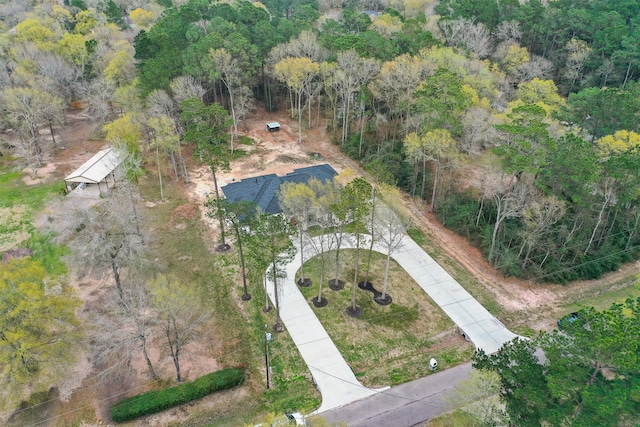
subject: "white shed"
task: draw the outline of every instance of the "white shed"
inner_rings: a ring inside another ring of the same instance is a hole
[[[270,132],[275,131],[279,131],[280,129],[280,123],[278,122],[269,122],[268,124],[267,122],[266,129]]]
[[[101,194],[112,186],[123,176],[120,166],[122,162],[122,158],[116,151],[111,148],[107,148],[98,152],[92,157],[65,178],[67,193],[77,188],[81,189],[97,186],[98,193]]]

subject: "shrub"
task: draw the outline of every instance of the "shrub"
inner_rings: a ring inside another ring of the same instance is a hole
[[[111,417],[113,421],[118,422],[127,421],[142,416],[155,413],[205,396],[215,391],[228,389],[243,383],[246,371],[242,368],[230,368],[202,376],[194,381],[165,389],[148,392],[127,398],[118,402],[111,407]]]

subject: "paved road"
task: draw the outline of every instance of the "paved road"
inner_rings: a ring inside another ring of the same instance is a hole
[[[370,397],[321,414],[330,423],[344,422],[350,427],[392,426],[397,427],[409,427],[418,425],[449,411],[446,400],[446,392],[453,389],[461,381],[468,378],[472,369],[471,364],[467,363],[395,387]]]
[[[316,413],[321,413],[379,393],[379,390],[366,388],[359,382],[309,305],[300,292],[295,282],[295,274],[301,263],[301,253],[299,249],[293,259],[285,268],[286,278],[280,280],[280,312],[282,320],[306,363],[322,396],[322,403]],[[492,353],[498,350],[503,343],[512,340],[516,335],[509,331],[410,238],[406,235],[402,241],[402,245],[392,256],[459,327],[469,340],[487,353]],[[341,248],[355,248],[355,239],[351,236],[344,236]],[[309,244],[305,246],[305,259],[309,259],[313,254],[313,247],[320,247]],[[268,277],[267,286],[270,299],[274,302],[273,283]],[[376,244],[372,249],[385,254],[385,249]],[[363,247],[369,246],[364,242]]]

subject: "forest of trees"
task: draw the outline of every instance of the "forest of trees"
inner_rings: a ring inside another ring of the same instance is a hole
[[[533,426],[547,425],[600,426],[622,426],[636,424],[640,410],[640,400],[638,396],[640,382],[637,346],[639,305],[640,300],[629,299],[623,304],[615,304],[607,310],[599,311],[592,308],[580,310],[572,320],[563,319],[560,328],[550,333],[542,332],[529,341],[518,338],[503,346],[496,354],[488,355],[481,351],[475,357],[474,367],[482,372],[496,372],[499,377],[499,386],[494,391],[500,391],[503,404],[484,407],[485,425],[502,425]],[[505,424],[505,413],[509,422]]]
[[[561,0],[545,6],[538,1],[441,1],[434,9],[440,16],[426,16],[424,11],[432,2],[416,5],[347,2],[335,19],[321,17],[332,5],[313,1],[217,2],[193,0],[178,5],[149,3],[146,8],[111,1],[90,5],[78,1],[64,7],[40,5],[13,22],[15,29],[4,36],[0,70],[4,126],[18,130],[20,139],[15,155],[36,174],[47,148],[38,131],[47,126],[54,138],[69,101],[82,100],[102,125],[110,142],[128,149],[131,158],[140,158],[136,140],[148,138],[157,164],[169,161],[176,177],[188,179],[180,146],[191,142],[214,173],[225,169],[238,139],[238,131],[259,103],[268,110],[286,110],[297,122],[300,143],[304,144],[303,129],[317,127],[323,118],[335,144],[365,167],[377,161],[386,164],[392,183],[426,203],[442,222],[480,247],[489,261],[506,274],[546,281],[562,281],[597,277],[637,257],[640,219],[638,195],[640,99],[637,10],[636,2],[602,1],[584,3]],[[216,104],[230,115],[212,146],[189,123],[188,115],[215,109]],[[377,12],[374,20],[361,11],[366,8]]]
[[[365,166],[375,161],[385,162],[395,183],[413,196],[423,198],[444,224],[470,239],[483,250],[489,260],[506,274],[551,281],[598,277],[637,256],[639,212],[637,205],[639,96],[637,47],[638,35],[633,2],[591,2],[580,9],[562,0],[544,7],[538,1],[506,2],[486,1],[442,1],[435,9],[442,15],[437,23],[422,14],[375,5],[381,12],[374,21],[361,12],[365,4],[347,4],[338,19],[315,21],[321,11],[319,4],[222,4],[194,1],[168,10],[148,32],[140,31],[135,40],[140,94],[154,96],[168,90],[171,80],[187,74],[203,86],[205,102],[218,102],[230,112],[233,121],[232,144],[240,121],[246,120],[255,102],[263,102],[267,109],[288,109],[298,122],[301,143],[302,129],[317,126],[319,116],[326,117],[334,142]]]
[[[114,284],[110,304],[92,322],[95,364],[105,370],[128,369],[131,358],[143,357],[150,379],[158,376],[147,350],[148,341],[160,337],[181,382],[180,351],[205,330],[210,318],[201,294],[176,277],[146,270],[148,243],[143,218],[136,209],[136,181],[148,165],[157,171],[161,198],[164,202],[163,175],[189,183],[185,151],[209,168],[216,193],[208,203],[209,215],[220,223],[219,250],[228,250],[226,223],[241,257],[245,302],[251,299],[245,279],[257,284],[266,269],[277,283],[280,253],[291,254],[291,224],[262,216],[252,236],[242,226],[250,207],[221,203],[216,180],[219,172],[230,170],[241,131],[257,108],[289,115],[303,146],[307,129],[326,126],[333,143],[370,172],[371,183],[359,177],[345,185],[316,183],[281,193],[282,202],[291,217],[312,218],[314,224],[297,221],[300,243],[310,227],[329,228],[333,235],[317,253],[336,252],[323,271],[336,287],[340,281],[340,241],[343,231],[356,234],[360,257],[360,234],[377,229],[389,257],[406,227],[396,213],[375,200],[401,204],[395,186],[424,204],[443,224],[468,239],[503,273],[539,281],[564,282],[581,278],[595,278],[639,257],[640,249],[640,51],[640,3],[632,0],[439,0],[345,0],[266,0],[262,2],[193,0],[66,0],[62,3],[13,0],[0,5],[0,127],[3,131],[0,152],[9,150],[17,164],[35,176],[57,144],[71,103],[82,106],[96,125],[93,136],[114,146],[123,156],[127,183],[98,207],[54,221],[81,268],[98,270]],[[65,284],[57,284],[36,260],[7,263],[0,273],[3,307],[29,300],[34,316],[5,316],[0,343],[6,380],[24,384],[63,375],[55,369],[73,361],[64,357],[81,333],[72,310],[79,304]],[[545,399],[565,404],[564,414],[551,413],[538,417],[546,421],[570,416],[572,398],[593,391],[588,388],[558,394],[547,383]],[[598,358],[595,370],[589,371],[591,381],[616,390],[637,386],[635,379],[606,381]],[[565,334],[541,337],[550,354],[564,344]],[[479,357],[478,365],[503,373],[502,359]],[[639,312],[636,302],[603,315],[627,322],[621,312]],[[599,322],[600,314],[585,311],[583,326]],[[42,344],[61,331],[70,332],[43,351]],[[522,342],[511,347],[521,357],[532,349]],[[299,209],[313,192],[313,214]],[[351,314],[361,314],[355,296],[356,267]],[[33,331],[33,322],[50,322],[49,329]],[[123,328],[133,334],[124,338],[108,334]],[[621,372],[633,364],[616,362]],[[323,304],[322,287],[314,304]],[[16,400],[29,390],[15,389]],[[576,339],[583,339],[584,331],[575,329]],[[50,312],[62,314],[53,321]]]

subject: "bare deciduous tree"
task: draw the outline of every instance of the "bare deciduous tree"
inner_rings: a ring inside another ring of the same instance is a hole
[[[98,119],[98,127],[101,128],[108,120],[113,111],[111,105],[115,91],[115,87],[104,78],[98,78],[86,83],[82,83],[78,85],[78,91],[82,98],[86,103],[86,110],[91,116]]]
[[[505,41],[510,41],[519,42],[522,36],[522,32],[520,28],[520,22],[513,20],[511,21],[503,21],[498,24],[494,29],[493,34],[495,38],[502,42]]]
[[[200,83],[192,76],[179,76],[171,81],[170,86],[175,101],[179,105],[185,100],[194,97],[202,100],[203,97],[206,92]]]
[[[460,150],[464,153],[469,154],[479,155],[487,148],[494,144],[497,132],[493,125],[494,121],[492,112],[488,109],[480,107],[472,107],[465,112],[462,120],[463,128],[463,132],[462,136],[458,142]]]
[[[538,55],[531,55],[530,60],[516,66],[512,74],[517,83],[521,83],[530,81],[536,78],[544,80],[552,77],[553,75],[554,66],[552,62]]]
[[[82,78],[81,70],[73,64],[65,60],[58,54],[48,53],[41,56],[37,62],[39,74],[45,77],[39,84],[43,89],[56,94],[62,98],[67,102],[71,101],[74,95],[75,84]]]
[[[448,20],[440,21],[440,26],[445,36],[448,45],[453,46],[463,46],[470,51],[476,54],[479,58],[484,58],[490,55],[493,49],[493,41],[491,35],[483,23],[476,23],[472,20],[468,19],[458,19],[456,20]]]
[[[150,379],[156,379],[157,375],[148,351],[148,345],[155,335],[156,320],[152,311],[150,297],[145,285],[134,280],[125,289],[121,298],[115,291],[113,296],[107,298],[105,306],[94,320],[92,329],[93,355],[96,365],[100,367],[102,376],[107,375],[111,378],[128,373],[133,369],[133,361],[140,356],[144,359]]]
[[[68,243],[72,250],[74,262],[83,266],[90,271],[105,274],[110,271],[120,298],[124,297],[124,280],[123,275],[129,269],[144,262],[143,254],[144,244],[143,236],[136,228],[136,214],[127,200],[128,196],[126,189],[113,188],[101,203],[89,209],[79,210],[71,214],[65,209],[66,220],[62,218],[64,224],[61,236],[68,239]]]
[[[402,201],[401,196],[397,189],[386,185],[381,192],[382,203],[377,203],[375,207],[376,211],[374,227],[378,230],[374,233],[378,236],[378,242],[386,251],[386,256],[385,271],[382,294],[376,301],[383,304],[392,302],[390,298],[387,294],[388,278],[390,263],[390,259],[393,253],[401,247],[403,238],[406,234],[406,223],[396,211],[394,207],[402,206]]]
[[[182,284],[174,277],[166,275],[158,275],[155,279],[149,282],[148,286],[152,296],[152,303],[159,319],[159,327],[163,333],[170,356],[175,366],[177,383],[183,381],[180,363],[180,358],[188,344],[201,336],[211,316],[211,311],[204,307],[202,296],[196,287]]]
[[[378,73],[380,66],[377,60],[366,58],[361,58],[355,50],[352,49],[338,53],[337,60],[338,67],[334,77],[337,85],[339,96],[341,100],[342,112],[342,134],[341,143],[344,147],[350,132],[350,119],[354,95],[359,91]]]

